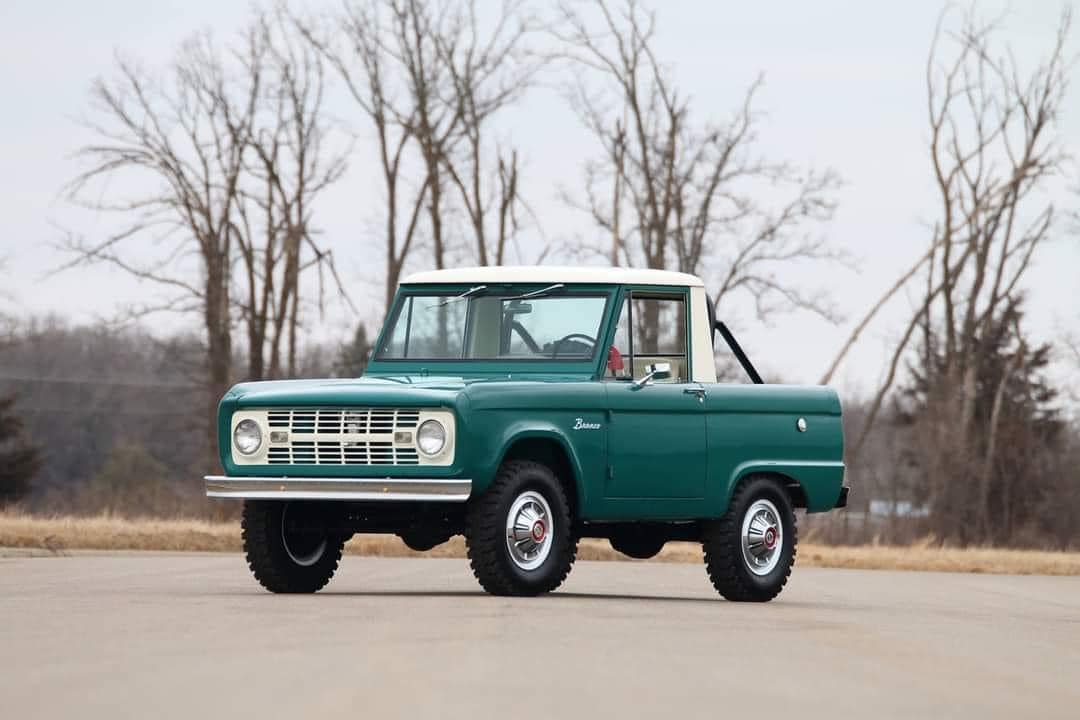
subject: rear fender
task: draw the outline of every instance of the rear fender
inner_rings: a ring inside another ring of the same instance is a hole
[[[748,477],[755,475],[774,475],[785,479],[798,485],[805,497],[807,512],[821,512],[833,509],[839,500],[843,481],[845,467],[843,461],[747,461],[737,466],[728,480],[722,496],[723,507],[719,509],[720,514],[726,512],[732,496],[739,483]]]

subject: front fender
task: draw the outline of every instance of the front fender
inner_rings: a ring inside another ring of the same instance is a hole
[[[606,430],[573,435],[555,419],[533,417],[514,421],[500,412],[475,414],[469,424],[468,463],[467,472],[473,478],[473,495],[484,492],[494,479],[500,466],[516,443],[531,440],[544,440],[557,444],[565,454],[572,473],[579,508],[587,508],[595,493],[590,493],[587,478],[602,477],[604,461],[604,445],[606,441]],[[601,422],[601,414],[580,413],[588,421]]]

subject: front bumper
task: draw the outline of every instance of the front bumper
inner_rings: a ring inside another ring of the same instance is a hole
[[[473,485],[470,479],[451,478],[441,479],[399,478],[317,478],[205,476],[206,496],[216,498],[227,498],[285,500],[403,501],[465,502],[469,497]]]

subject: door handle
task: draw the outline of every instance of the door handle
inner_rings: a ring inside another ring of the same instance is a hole
[[[699,401],[703,402],[707,395],[707,391],[702,387],[695,387],[693,388],[684,388],[683,391],[684,394],[692,395],[696,395]]]

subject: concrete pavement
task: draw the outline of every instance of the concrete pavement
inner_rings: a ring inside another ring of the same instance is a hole
[[[239,555],[130,553],[0,558],[0,718],[362,718],[487,718],[842,717],[1080,718],[1080,578],[989,576],[797,568],[781,598],[767,605],[730,604],[716,596],[699,565],[579,562],[560,592],[539,599],[504,599],[482,595],[464,561],[348,557],[326,591],[314,596],[272,596],[258,588]]]

